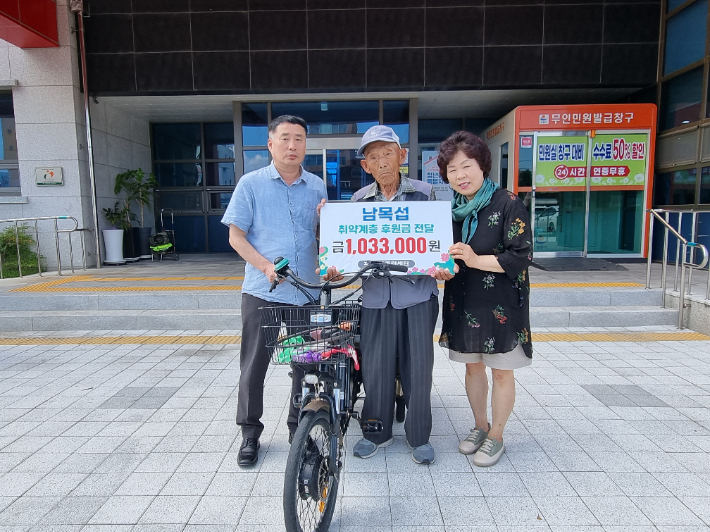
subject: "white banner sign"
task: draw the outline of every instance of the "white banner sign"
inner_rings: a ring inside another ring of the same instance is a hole
[[[434,151],[423,150],[422,155],[423,181],[432,184],[435,191],[437,201],[438,200],[450,201],[453,197],[453,192],[450,186],[442,180],[437,162],[438,152]]]
[[[327,203],[321,211],[319,266],[323,275],[329,266],[335,266],[339,271],[348,273],[357,271],[369,261],[382,261],[408,266],[408,275],[427,275],[439,268],[447,269],[453,274],[454,261],[449,257],[448,250],[453,243],[451,208],[449,203],[434,201],[417,201],[401,202],[384,202]]]

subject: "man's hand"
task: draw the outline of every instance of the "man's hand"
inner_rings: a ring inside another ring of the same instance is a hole
[[[456,260],[463,260],[466,265],[471,268],[476,268],[476,264],[478,259],[478,256],[472,249],[469,245],[460,242],[455,244],[454,244],[449,248],[449,252],[452,257]]]
[[[322,199],[320,203],[316,206],[317,214],[319,217],[321,212],[322,207],[326,204],[326,199]]]
[[[336,282],[344,279],[344,275],[340,274],[335,266],[330,266],[327,270],[325,275],[321,276],[322,281],[332,281]],[[320,275],[320,268],[316,268],[316,274]]]
[[[267,278],[270,283],[277,279],[277,275],[275,269],[275,264],[268,262],[260,269],[265,274]],[[285,280],[283,278],[279,280],[279,284]]]
[[[437,280],[447,281],[453,279],[454,275],[459,272],[459,266],[454,264],[454,274],[450,273],[447,269],[437,268],[435,273],[430,275]]]

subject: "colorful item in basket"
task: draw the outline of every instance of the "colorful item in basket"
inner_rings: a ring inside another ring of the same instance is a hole
[[[311,351],[309,351],[302,353],[294,354],[292,358],[292,362],[303,363],[317,363],[323,359],[323,353]]]
[[[292,361],[294,355],[298,354],[298,348],[291,347],[287,347],[283,348],[279,347],[278,350],[278,363],[288,363]],[[304,339],[300,336],[295,336],[279,342],[279,346],[293,346],[303,344],[305,343]]]

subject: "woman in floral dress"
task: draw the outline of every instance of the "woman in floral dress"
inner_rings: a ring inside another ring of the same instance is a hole
[[[528,213],[522,201],[515,195],[499,187],[488,178],[491,167],[491,155],[487,146],[479,137],[461,130],[442,142],[437,162],[442,177],[455,190],[452,204],[454,243],[449,252],[459,266],[456,275],[446,282],[442,311],[443,323],[440,345],[449,349],[450,360],[466,363],[466,390],[475,420],[475,426],[468,437],[459,444],[459,451],[464,454],[475,454],[472,461],[479,466],[495,465],[504,452],[503,431],[515,403],[515,384],[513,371],[531,364],[532,350],[529,319],[529,290],[528,267],[531,261],[531,234]],[[487,418],[488,382],[485,367],[490,367],[492,372],[492,423]]]

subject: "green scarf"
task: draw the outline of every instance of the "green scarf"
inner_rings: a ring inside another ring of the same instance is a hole
[[[480,210],[489,205],[493,194],[499,187],[489,179],[485,178],[481,187],[477,192],[471,201],[458,192],[454,192],[454,196],[451,201],[452,207],[452,214],[453,220],[459,222],[463,221],[463,242],[468,243],[470,239],[475,233],[478,223],[477,215]]]

